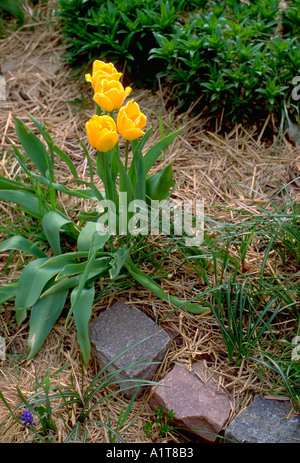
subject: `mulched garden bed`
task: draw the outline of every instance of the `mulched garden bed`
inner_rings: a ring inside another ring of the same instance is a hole
[[[177,114],[165,108],[168,95],[161,89],[156,94],[143,90],[133,90],[134,97],[147,117],[149,126],[156,125],[149,144],[159,139],[158,116],[162,117],[165,129],[172,123],[172,130],[185,126],[184,130],[164,155],[163,165],[172,162],[175,181],[181,180],[174,194],[177,199],[204,199],[205,217],[232,223],[239,221],[239,211],[249,211],[253,214],[258,213],[258,205],[267,204],[267,198],[276,193],[282,184],[292,181],[289,172],[300,173],[300,150],[284,135],[279,146],[276,138],[265,140],[264,133],[238,126],[227,135],[206,131],[206,121],[189,113]],[[83,179],[87,174],[87,162],[78,139],[88,144],[85,132],[85,122],[93,114],[94,108],[91,103],[90,86],[72,77],[72,71],[61,59],[64,50],[61,44],[61,33],[50,5],[38,6],[31,10],[28,6],[29,22],[0,40],[1,69],[6,81],[7,99],[1,102],[1,150],[0,173],[13,179],[18,173],[17,162],[9,155],[10,145],[8,139],[18,144],[13,118],[18,117],[30,126],[28,112],[47,125],[51,135],[72,159]],[[212,370],[221,375],[222,381],[221,388],[229,392],[232,402],[231,418],[244,409],[250,401],[254,392],[267,392],[272,383],[272,372],[262,380],[259,376],[257,366],[244,360],[239,367],[229,361],[219,326],[212,314],[197,316],[183,311],[175,312],[167,318],[171,307],[136,284],[116,294],[109,293],[94,305],[93,318],[117,300],[122,300],[146,312],[157,322],[166,317],[162,326],[168,331],[176,334],[173,344],[156,376],[158,382],[176,361],[189,367],[193,361],[204,359]],[[6,303],[0,311],[1,329],[8,337],[7,350],[9,354],[4,362],[0,362],[0,389],[12,409],[20,403],[17,386],[26,398],[35,391],[37,377],[40,382],[47,371],[51,386],[69,386],[72,374],[75,387],[79,388],[82,380],[87,386],[100,367],[93,358],[83,374],[79,349],[71,320],[67,325],[62,321],[57,323],[39,353],[31,361],[26,361],[28,322],[18,327],[14,320],[13,304]],[[183,298],[191,298],[201,286],[198,275],[187,264],[179,265],[180,257],[175,253],[164,259],[164,270],[173,277],[161,281],[164,290]],[[134,422],[123,435],[126,442],[151,442],[145,435],[144,426],[153,416],[148,403],[150,394],[146,394],[135,402],[129,419]],[[0,283],[4,284],[18,277],[23,260],[23,256],[14,256],[7,272],[6,265],[7,253],[2,253],[0,261]],[[27,430],[15,423],[7,433],[0,431],[0,443],[25,442]],[[61,413],[56,415],[57,433],[52,438],[52,442],[63,442],[65,435],[64,422],[75,425],[75,416],[68,417]],[[109,414],[112,425],[116,424],[121,409],[126,401],[121,393],[109,400]],[[20,217],[16,209],[1,201],[1,227],[7,226],[7,219],[16,225]],[[247,256],[247,271],[255,273],[262,263],[263,255],[258,249],[250,247]],[[108,430],[91,423],[87,442],[109,442]],[[79,211],[88,209],[88,204],[74,198],[68,202],[62,197],[65,210],[75,219]],[[189,439],[173,431],[162,437],[156,429],[151,440],[155,442],[185,442]],[[93,410],[93,418],[105,421],[107,416],[106,404]],[[70,186],[73,178],[62,168],[57,174],[63,184]],[[290,196],[299,201],[300,191],[296,184],[290,184]],[[7,407],[0,400],[0,422],[8,415]],[[164,243],[154,239],[152,243],[163,251]],[[102,393],[110,394],[110,387]],[[1,232],[1,240],[7,237]],[[11,418],[6,426],[13,424]],[[143,270],[147,271],[147,262]],[[63,365],[67,367],[59,372]]]

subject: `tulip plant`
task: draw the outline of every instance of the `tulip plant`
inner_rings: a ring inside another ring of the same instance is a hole
[[[174,306],[200,315],[208,309],[192,301],[183,301],[165,293],[158,284],[140,270],[133,260],[131,247],[134,236],[128,233],[128,225],[133,214],[124,207],[124,196],[128,204],[134,200],[165,200],[174,184],[171,165],[167,165],[157,173],[150,175],[149,170],[181,131],[172,132],[155,144],[143,155],[143,149],[152,132],[152,128],[144,132],[147,120],[135,100],[125,101],[132,90],[124,87],[120,81],[121,75],[112,64],[96,60],[93,64],[92,74],[86,74],[86,81],[92,84],[96,106],[96,112],[86,124],[87,139],[95,151],[95,162],[82,142],[83,150],[87,158],[90,172],[90,181],[80,179],[72,159],[58,147],[44,126],[31,115],[31,120],[42,136],[44,143],[20,120],[15,118],[16,133],[25,153],[21,153],[17,146],[12,143],[13,153],[29,181],[25,183],[0,176],[0,199],[16,204],[22,212],[40,221],[44,239],[48,241],[46,248],[41,245],[41,241],[34,242],[21,234],[14,234],[0,244],[0,252],[11,251],[20,251],[34,258],[28,262],[18,279],[0,288],[0,303],[13,299],[18,325],[30,316],[30,324],[28,340],[29,359],[37,353],[65,308],[68,309],[66,323],[73,316],[77,331],[77,337],[86,365],[90,357],[90,344],[88,327],[96,292],[96,282],[107,276],[114,280],[123,268],[139,283],[156,295]],[[76,223],[60,210],[56,192],[83,199],[94,200],[95,211],[80,213]],[[102,201],[110,201],[115,207],[118,225],[114,234],[99,229],[99,221],[106,214],[97,207]],[[74,184],[85,185],[80,189],[71,189],[57,182],[54,176],[56,167],[54,163],[55,155],[68,167],[74,179]],[[27,163],[28,158],[40,173],[29,170]],[[103,190],[99,190],[95,181],[96,176],[102,180]],[[121,138],[125,140],[121,152]],[[62,250],[62,238],[64,238],[64,250]]]

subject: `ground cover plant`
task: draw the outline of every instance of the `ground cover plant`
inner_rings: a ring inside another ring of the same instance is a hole
[[[19,21],[21,25],[24,19],[24,13],[21,4],[21,2],[16,0],[16,1],[1,0],[0,5],[0,12],[1,10],[3,17],[6,14],[16,17]],[[1,28],[5,29],[4,24],[1,19]]]
[[[156,42],[153,32],[171,32],[174,23],[179,13],[196,6],[207,3],[202,1],[188,2],[184,0],[172,0],[164,2],[153,0],[148,0],[141,2],[136,0],[126,1],[120,0],[113,2],[75,0],[71,2],[63,0],[58,3],[59,17],[62,21],[62,26],[66,36],[71,42],[66,54],[66,60],[74,66],[85,65],[101,56],[118,63],[121,68],[125,67],[130,74],[132,71],[136,82],[153,84],[156,66],[148,61],[149,52]]]
[[[8,416],[0,423],[0,429],[6,426],[5,430],[6,434],[17,423],[29,430],[24,442],[47,443],[56,442],[57,428],[55,417],[62,409],[66,415],[64,422],[65,436],[64,443],[85,443],[89,434],[88,429],[91,424],[105,428],[108,433],[110,443],[127,443],[122,436],[132,425],[130,413],[140,387],[159,384],[154,382],[136,379],[133,385],[127,386],[128,380],[116,380],[117,375],[124,370],[120,369],[112,372],[108,371],[110,364],[117,359],[115,358],[102,367],[89,383],[84,384],[84,372],[82,368],[81,378],[75,377],[74,372],[70,372],[70,385],[60,386],[52,385],[53,378],[69,368],[71,364],[66,364],[60,369],[52,373],[48,371],[39,379],[35,373],[35,385],[34,392],[26,398],[18,387],[17,392],[21,402],[16,408],[12,409],[0,390],[0,398],[8,409]],[[111,424],[109,408],[109,402],[121,391],[116,387],[104,395],[100,392],[107,391],[118,383],[122,392],[135,387],[136,389],[128,403],[122,406],[115,427]],[[103,420],[92,419],[92,413],[103,402],[107,408],[107,418]],[[135,367],[141,365],[143,361],[139,361],[127,367]],[[118,357],[122,355],[128,350],[134,348],[138,344],[134,345],[120,353]],[[78,378],[80,382],[79,389],[77,386]],[[11,417],[11,423],[6,424]]]
[[[299,102],[292,98],[293,80],[299,73],[300,66],[299,45],[299,27],[299,0],[288,2],[283,9],[278,0],[243,2],[236,0],[224,2],[133,2],[113,2],[99,1],[92,4],[80,1],[72,2],[62,0],[59,4],[59,15],[62,21],[64,34],[69,44],[67,58],[73,65],[80,56],[91,58],[97,53],[123,61],[124,66],[150,88],[155,88],[158,77],[169,84],[169,102],[173,102],[179,109],[186,110],[191,105],[203,114],[217,117],[218,124],[227,127],[239,122],[252,124],[257,123],[260,130],[268,117],[273,116],[270,126],[276,131],[277,121],[284,117],[285,105],[294,120],[299,120]]]
[[[31,0],[29,3],[24,0],[0,0],[0,36],[8,36],[8,32],[5,27],[8,25],[13,28],[16,29],[22,26],[26,20],[27,13],[26,10],[29,6],[29,10],[38,0]],[[12,17],[14,21],[9,21]]]
[[[173,235],[146,240],[145,236],[131,239],[131,257],[137,267],[163,290],[183,301],[189,300],[211,310],[199,315],[172,305],[140,284],[124,266],[112,280],[108,269],[96,282],[92,316],[111,305],[115,298],[121,298],[138,307],[176,336],[157,377],[158,382],[177,361],[188,365],[203,358],[211,369],[221,373],[220,384],[231,396],[233,408],[232,417],[250,402],[253,394],[262,393],[290,400],[295,410],[299,410],[299,193],[297,185],[299,166],[299,153],[286,137],[283,125],[279,125],[280,137],[264,142],[262,135],[238,125],[225,136],[206,130],[205,119],[189,112],[180,114],[167,105],[170,91],[162,89],[156,94],[143,90],[139,93],[131,83],[132,91],[126,99],[135,98],[153,130],[144,147],[144,152],[173,132],[179,132],[167,149],[162,152],[153,168],[153,174],[171,163],[175,186],[170,187],[171,194],[179,198],[204,197],[206,202],[204,239],[201,246],[188,246],[183,238]],[[16,280],[30,264],[41,257],[28,255],[24,251],[52,253],[34,197],[53,215],[53,208],[63,220],[57,226],[60,248],[59,258],[76,251],[78,233],[89,220],[91,229],[96,218],[93,195],[104,193],[102,161],[88,142],[85,124],[95,113],[91,83],[72,80],[70,67],[62,65],[56,75],[50,75],[48,66],[32,68],[35,53],[38,66],[42,66],[43,50],[55,52],[61,36],[56,19],[44,4],[47,18],[43,25],[39,15],[37,29],[27,33],[26,26],[17,33],[24,46],[15,47],[15,35],[0,43],[1,48],[18,62],[32,66],[7,76],[8,97],[0,116],[4,130],[1,145],[2,194],[8,189],[20,198],[27,199],[21,207],[11,207],[7,200],[1,200],[1,242],[22,245],[22,251],[11,249],[1,251],[1,286],[9,284],[7,297],[17,290]],[[28,360],[29,317],[18,326],[12,297],[1,305],[0,335],[7,340],[6,360],[0,364],[0,442],[120,442],[185,442],[186,438],[174,429],[171,412],[168,423],[159,410],[150,412],[147,404],[148,396],[129,402],[114,384],[114,378],[106,375],[92,359],[84,366],[73,315],[65,322],[70,306],[68,302],[38,352]],[[49,159],[55,158],[52,184],[27,155],[16,130],[24,137],[28,127],[37,147],[43,145]],[[120,147],[122,161],[126,159],[126,141]],[[28,80],[32,87],[41,89],[40,94],[28,91]],[[79,111],[74,105],[78,100],[87,102]],[[39,213],[36,217],[23,210],[25,206]],[[128,151],[128,168],[133,157]],[[295,176],[288,177],[291,168]],[[126,244],[125,236],[119,244]],[[90,65],[86,72],[93,72]]]

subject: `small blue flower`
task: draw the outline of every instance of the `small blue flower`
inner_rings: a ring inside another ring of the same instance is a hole
[[[21,420],[23,421],[24,425],[30,427],[28,426],[33,426],[36,424],[33,421],[33,417],[32,413],[28,410],[24,410],[21,416]]]

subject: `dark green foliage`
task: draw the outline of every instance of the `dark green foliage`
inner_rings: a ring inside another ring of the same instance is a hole
[[[283,25],[284,33],[286,37],[300,37],[300,0],[290,0],[287,10],[286,8],[282,13],[282,21]]]
[[[4,12],[13,16],[19,19],[19,20],[22,24],[24,17],[24,13],[21,5],[21,1],[19,0],[0,0],[0,10],[1,16],[2,16]]]
[[[75,65],[86,64],[100,57],[106,61],[115,61],[120,69],[126,64],[127,71],[135,74],[135,80],[140,79],[141,84],[145,82],[145,77],[148,84],[153,85],[155,73],[159,70],[155,62],[148,63],[148,58],[150,51],[156,44],[154,32],[164,32],[168,34],[172,33],[173,27],[178,13],[189,7],[189,2],[185,0],[171,0],[167,1],[153,0],[145,0],[141,2],[137,0],[118,0],[114,1],[92,0],[59,0],[59,14],[63,24],[63,29],[66,39],[71,43],[66,56],[67,61]],[[203,5],[204,1],[194,1],[190,6]]]
[[[21,0],[0,0],[0,37],[3,35],[7,35],[5,23],[6,18],[14,17],[18,19],[19,25],[22,25],[24,20],[24,14],[21,3]]]
[[[199,99],[198,110],[224,118],[229,126],[236,122],[251,123],[261,121],[262,126],[270,112],[280,119],[285,103],[296,117],[299,113],[299,106],[291,98],[292,88],[291,83],[294,76],[300,73],[299,50],[299,38],[290,34],[279,36],[278,31],[281,13],[278,6],[279,1],[267,0],[263,2],[254,1],[249,5],[233,0],[226,2],[211,2],[211,7],[203,11],[191,13],[187,22],[175,25],[172,34],[154,34],[159,45],[151,51],[151,57],[160,58],[166,67],[158,74],[172,85],[177,104],[184,109]],[[289,6],[284,14],[288,14]]]
[[[156,89],[158,76],[172,90],[172,98],[168,99],[183,111],[196,102],[195,111],[218,117],[221,124],[225,121],[228,127],[237,122],[248,123],[258,123],[258,128],[263,125],[270,112],[279,120],[282,116],[284,105],[295,118],[299,117],[299,102],[292,99],[292,79],[300,73],[299,31],[300,19],[300,0],[292,0],[283,11],[279,8],[279,0],[251,1],[249,5],[238,0],[221,1],[188,1],[126,0],[109,1],[59,0],[60,14],[66,39],[70,44],[66,58],[74,66],[90,63],[94,58],[114,62],[124,67],[135,82]]]

